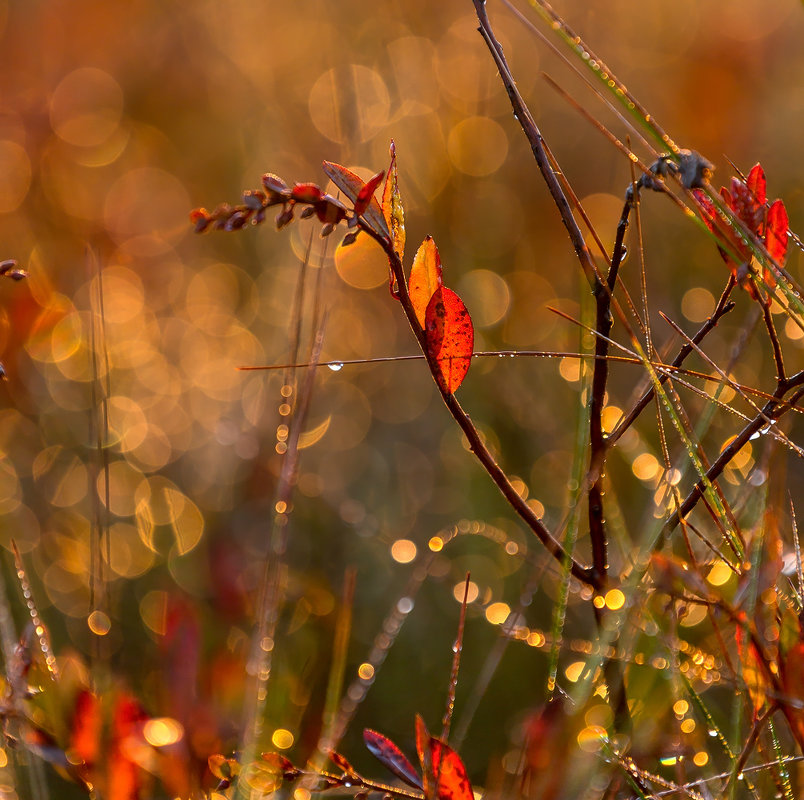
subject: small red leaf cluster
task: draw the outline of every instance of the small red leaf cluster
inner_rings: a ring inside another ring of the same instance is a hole
[[[473,800],[474,796],[465,766],[457,753],[439,738],[430,735],[422,718],[417,714],[416,721],[416,745],[422,772],[421,779],[411,763],[394,742],[378,732],[368,729],[364,730],[364,740],[370,752],[393,773],[414,788],[423,789],[425,797],[441,800]]]
[[[721,187],[720,194],[725,204],[765,248],[773,260],[780,265],[784,264],[787,252],[788,216],[783,202],[778,199],[768,206],[765,174],[760,164],[755,164],[745,180],[732,176],[730,188]],[[734,276],[746,289],[753,298],[766,304],[770,301],[758,288],[755,282],[751,280],[749,266],[753,259],[752,249],[739,235],[729,234],[718,223],[718,213],[711,200],[702,189],[694,189],[693,194],[703,210],[702,217],[710,230],[725,241],[730,252],[723,248],[718,249]],[[771,290],[776,284],[775,275],[766,265],[762,267],[762,279]],[[739,264],[734,261],[732,253],[736,253],[741,260]]]
[[[196,232],[200,233],[210,230],[236,231],[250,224],[256,225],[265,221],[268,209],[274,206],[282,206],[274,219],[278,230],[295,220],[297,207],[302,206],[301,219],[316,216],[323,225],[321,236],[328,236],[341,221],[347,221],[349,227],[355,227],[360,216],[365,214],[372,226],[379,222],[382,229],[385,225],[377,202],[372,196],[383,176],[382,172],[366,184],[356,175],[340,165],[324,162],[324,170],[343,191],[354,205],[352,211],[338,199],[324,192],[319,185],[311,182],[297,183],[291,188],[280,177],[268,172],[262,178],[263,189],[243,192],[243,203],[238,205],[221,204],[210,212],[203,208],[194,209],[190,214],[190,220]]]

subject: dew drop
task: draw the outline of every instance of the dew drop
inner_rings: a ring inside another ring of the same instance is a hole
[[[326,365],[330,368],[329,369],[335,372],[339,371],[343,368],[343,364],[338,362],[337,362]]]

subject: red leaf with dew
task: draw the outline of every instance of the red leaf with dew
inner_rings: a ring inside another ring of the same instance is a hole
[[[433,774],[437,780],[437,793],[438,800],[473,800],[474,796],[465,766],[457,753],[448,746],[435,737],[430,737],[430,748]]]
[[[470,366],[473,351],[474,335],[472,320],[467,309],[456,293],[445,287],[440,287],[434,293],[427,306],[425,316],[425,337],[428,358],[437,365],[436,379],[443,392],[454,393],[461,384]]]
[[[422,782],[412,764],[396,744],[385,736],[371,729],[365,729],[363,733],[364,741],[369,751],[385,766],[398,777],[415,788],[422,789]]]
[[[758,204],[764,205],[767,199],[766,190],[766,180],[763,168],[758,162],[751,170],[746,180],[746,185],[753,195]]]
[[[778,264],[782,265],[785,261],[787,249],[789,220],[784,204],[781,200],[776,200],[771,206],[767,215],[765,244],[769,253]]]
[[[356,214],[363,215],[367,208],[382,180],[385,174],[383,170],[370,178],[360,190],[354,204],[354,210]]]
[[[411,301],[420,325],[424,330],[425,324],[426,310],[430,300],[436,291],[443,285],[442,276],[442,267],[438,250],[431,236],[427,236],[420,246],[415,256],[408,282],[408,289]]]
[[[361,178],[350,170],[337,163],[324,161],[323,170],[336,186],[343,192],[353,205],[357,203],[359,195],[365,184]],[[364,219],[376,233],[390,240],[390,233],[379,203],[372,193],[367,208],[361,213]]]

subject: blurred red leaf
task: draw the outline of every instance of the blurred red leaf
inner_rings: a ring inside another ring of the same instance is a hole
[[[353,205],[357,203],[361,191],[366,184],[355,173],[339,164],[333,162],[323,161],[323,170],[338,188],[344,193]],[[372,228],[376,233],[390,240],[390,233],[379,203],[372,193],[367,207],[362,213],[363,218]]]
[[[433,775],[437,777],[437,796],[439,800],[473,800],[474,796],[465,766],[457,753],[448,746],[435,737],[430,737],[430,747]]]
[[[383,191],[381,206],[386,223],[391,233],[394,250],[399,257],[400,261],[404,258],[406,235],[404,219],[404,210],[398,186],[398,175],[396,161],[395,145],[392,139],[390,147],[391,161],[389,166]],[[393,275],[390,282],[393,286]]]
[[[70,740],[70,750],[80,761],[89,766],[93,765],[97,760],[99,748],[102,722],[98,698],[88,690],[82,689],[78,694],[71,723]]]
[[[141,724],[147,717],[138,702],[132,696],[122,695],[116,702],[113,716],[111,745],[108,760],[108,785],[106,795],[110,800],[137,800],[140,795],[141,781],[140,768],[136,756],[145,747],[141,734]]]
[[[735,631],[736,644],[741,666],[740,675],[746,686],[752,701],[753,712],[755,718],[766,703],[768,690],[770,686],[762,666],[762,660],[756,647],[742,627],[738,625]]]
[[[804,712],[799,705],[804,701],[804,642],[799,641],[786,653],[782,662],[782,681],[785,692],[785,699],[788,711],[788,716],[797,728],[800,737],[804,737]]]
[[[425,316],[425,334],[428,358],[437,364],[436,378],[442,390],[448,393],[454,393],[461,384],[470,366],[474,341],[473,325],[468,311],[456,293],[445,287],[440,287],[434,293],[427,306]]]
[[[422,789],[422,782],[412,764],[396,744],[385,736],[371,729],[365,729],[363,735],[365,743],[369,751],[385,766],[398,777],[415,788]]]
[[[431,236],[427,236],[418,249],[411,270],[408,282],[408,290],[412,304],[421,327],[425,328],[427,306],[434,293],[443,285],[442,278],[442,267],[438,250]]]
[[[381,171],[368,180],[360,190],[354,204],[354,210],[356,214],[363,215],[372,199],[386,172]]]

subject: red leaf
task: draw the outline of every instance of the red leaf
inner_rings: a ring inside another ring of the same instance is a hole
[[[354,769],[349,761],[342,755],[336,751],[330,750],[328,753],[330,760],[340,769],[345,773],[349,775],[355,774]]]
[[[422,770],[423,782],[423,788],[426,799],[432,797],[431,788],[432,783],[432,763],[430,747],[429,745],[431,737],[422,717],[417,713],[415,721],[416,747]]]
[[[784,204],[781,200],[776,200],[771,206],[767,215],[765,244],[769,253],[781,266],[786,258],[789,220]]]
[[[80,761],[87,765],[92,765],[97,761],[102,722],[98,698],[86,689],[81,689],[78,694],[71,723],[70,740],[70,749]]]
[[[291,192],[292,199],[301,203],[313,203],[321,199],[323,193],[320,187],[313,183],[296,183]]]
[[[468,311],[458,295],[446,287],[440,287],[432,296],[427,306],[425,316],[425,334],[428,358],[437,364],[436,380],[444,392],[453,393],[461,384],[470,366],[474,341],[473,325]]]
[[[334,162],[323,161],[323,170],[338,188],[345,194],[352,204],[356,204],[360,193],[365,184],[354,172]],[[383,216],[381,206],[372,193],[368,206],[362,214],[365,221],[373,228],[375,232],[386,238],[390,238],[390,232]]]
[[[427,236],[418,249],[411,270],[408,282],[408,289],[411,301],[420,325],[424,330],[427,305],[435,292],[443,285],[442,278],[442,268],[438,250],[431,236]]]
[[[750,171],[746,181],[746,185],[753,195],[756,202],[760,205],[764,205],[766,201],[766,180],[764,171],[758,162]]]
[[[799,641],[785,654],[782,664],[782,681],[785,692],[785,702],[795,725],[799,731],[799,736],[804,737],[804,712],[799,705],[804,698],[804,642]]]
[[[437,779],[437,794],[438,800],[473,800],[474,796],[465,766],[456,752],[438,739],[430,737],[430,748],[433,774]]]
[[[138,800],[141,786],[140,768],[134,757],[143,745],[140,728],[145,715],[142,709],[134,698],[123,694],[115,704],[112,726],[112,738],[108,761],[108,784],[105,796],[111,800]]]
[[[383,170],[373,176],[360,190],[354,204],[354,210],[357,215],[363,215],[367,208],[385,174]]]
[[[391,161],[389,166],[383,191],[381,206],[386,223],[391,233],[394,250],[402,261],[404,257],[406,235],[404,219],[404,211],[398,186],[398,175],[396,161],[395,145],[392,139],[390,147]]]
[[[412,764],[397,746],[389,739],[383,735],[370,729],[365,729],[363,735],[365,743],[369,751],[384,765],[399,778],[415,788],[422,789],[422,783]]]

